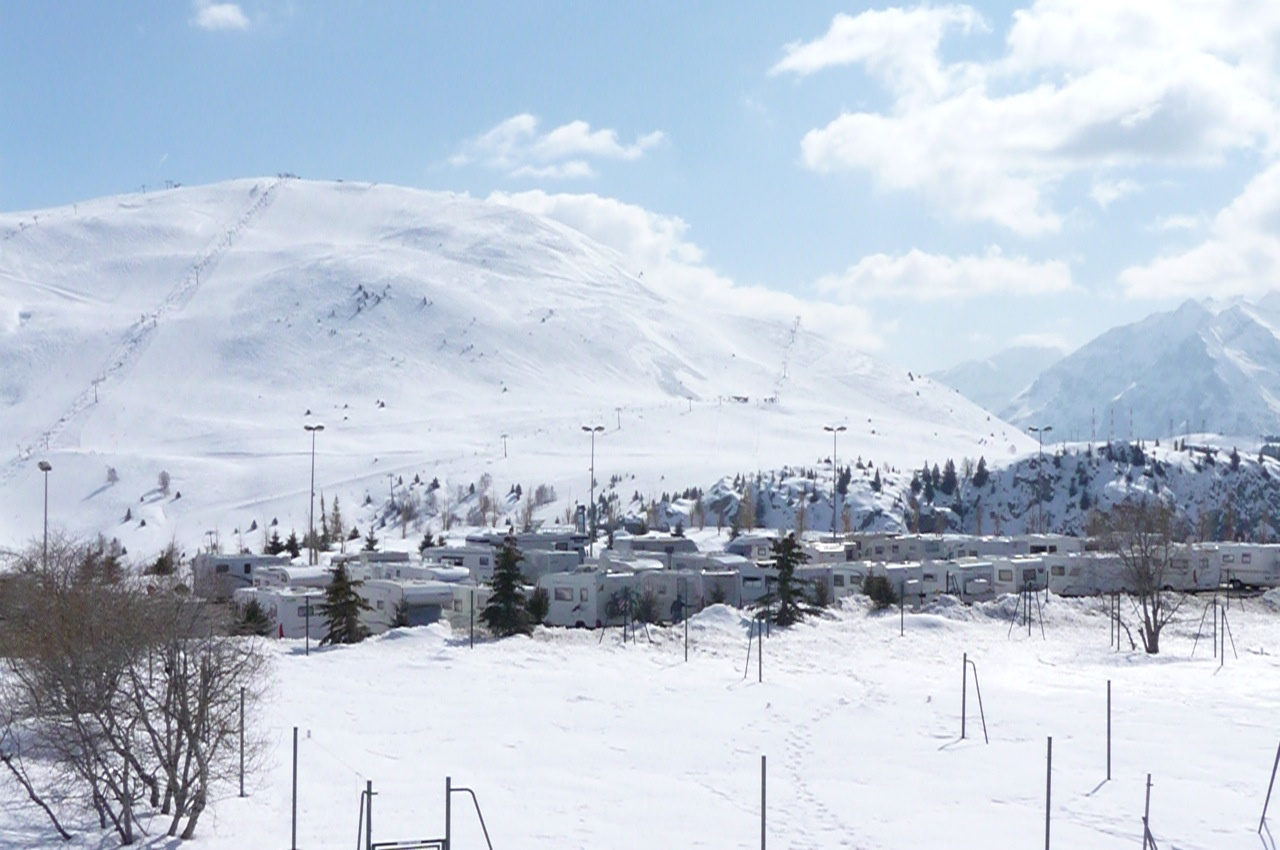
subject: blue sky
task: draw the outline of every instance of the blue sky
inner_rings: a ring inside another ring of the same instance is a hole
[[[557,217],[620,249],[652,280],[818,326],[907,369],[931,370],[1031,339],[1075,347],[1107,328],[1193,297],[1255,295],[1271,287],[1280,258],[1280,62],[1280,4],[1259,0],[996,2],[929,6],[816,2],[276,2],[5,2],[0,3],[0,211],[37,209],[108,194],[282,172],[470,192]]]

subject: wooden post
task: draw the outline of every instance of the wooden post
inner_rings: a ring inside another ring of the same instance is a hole
[[[297,808],[298,748],[298,727],[294,726],[293,731],[292,781],[291,842],[291,850],[297,850],[296,834],[297,830]]]
[[[245,722],[244,718],[245,700],[245,687],[240,687],[239,702],[239,797],[246,797],[244,784],[245,768]]]
[[[967,653],[964,653],[962,663],[962,727],[961,740],[965,739],[966,735],[966,719],[967,697]]]
[[[1112,701],[1111,680],[1107,680],[1107,749],[1106,753],[1107,775],[1107,781],[1111,780],[1111,773],[1112,731]]]
[[[367,826],[366,833],[366,850],[372,850],[373,846],[373,839],[372,835],[373,831],[372,823],[373,811],[372,801],[373,793],[371,780],[366,780],[366,822]]]
[[[1273,769],[1260,822],[1258,832],[1261,833],[1264,824],[1267,811],[1275,780],[1277,769],[1280,765],[1280,747],[1278,747],[1275,761],[1273,764]]]

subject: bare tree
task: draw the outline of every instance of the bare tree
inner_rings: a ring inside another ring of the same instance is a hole
[[[218,636],[204,604],[177,594],[148,595],[129,582],[106,582],[90,564],[101,557],[98,547],[55,539],[47,567],[28,552],[14,560],[21,571],[6,591],[0,617],[0,650],[9,674],[0,678],[2,703],[42,744],[41,756],[61,791],[96,813],[100,827],[113,829],[123,845],[134,842],[135,811],[148,808],[172,816],[169,834],[191,839],[214,785],[227,780],[239,765],[240,701],[244,693],[246,720],[253,721],[265,681],[266,657],[258,640]],[[254,765],[258,738],[246,727],[246,751]],[[34,803],[39,795],[32,786],[27,793]]]
[[[1173,620],[1185,599],[1184,595],[1173,592],[1167,580],[1174,546],[1182,535],[1181,525],[1173,508],[1156,500],[1127,500],[1116,505],[1108,512],[1095,512],[1088,529],[1103,550],[1114,552],[1120,558],[1125,582],[1135,596],[1141,621],[1139,632],[1144,649],[1149,654],[1158,654],[1160,636],[1164,627]]]

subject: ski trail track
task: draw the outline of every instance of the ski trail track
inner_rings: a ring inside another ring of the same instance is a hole
[[[257,184],[251,192],[253,203],[231,222],[194,262],[184,276],[158,305],[132,325],[98,371],[99,377],[79,393],[51,426],[41,429],[37,437],[19,448],[17,455],[7,462],[0,474],[0,482],[9,482],[31,458],[41,444],[48,446],[80,415],[93,406],[99,389],[95,386],[127,374],[150,344],[163,319],[181,311],[192,299],[242,233],[271,205],[287,178],[279,177],[266,184]]]

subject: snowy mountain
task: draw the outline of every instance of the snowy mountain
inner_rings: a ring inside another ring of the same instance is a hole
[[[941,385],[883,365],[846,344],[808,331],[792,316],[762,319],[675,295],[628,271],[625,258],[563,224],[493,202],[393,187],[276,178],[106,198],[56,209],[0,216],[0,485],[7,496],[0,520],[0,544],[12,545],[39,535],[46,480],[51,527],[119,538],[135,555],[211,541],[258,548],[273,519],[284,533],[307,529],[312,442],[302,425],[325,424],[315,441],[316,491],[363,525],[408,502],[423,508],[403,533],[441,522],[444,512],[472,518],[485,500],[515,512],[513,489],[548,494],[536,515],[555,520],[588,495],[593,460],[597,487],[644,493],[710,484],[731,471],[818,463],[831,449],[823,424],[847,424],[838,451],[906,465],[925,453],[1025,455],[1032,441]],[[592,446],[582,425],[604,425]],[[429,501],[426,481],[443,484]],[[42,482],[38,460],[53,466]]]
[[[1063,358],[1065,352],[1052,346],[1021,345],[1005,349],[985,359],[966,361],[950,368],[932,373],[930,377],[955,389],[967,398],[989,411],[1002,410],[1048,368]]]
[[[1033,384],[999,412],[1003,418],[1021,426],[1048,425],[1067,439],[1148,438],[1193,432],[1208,432],[1255,437],[1280,431],[1280,292],[1273,292],[1257,301],[1188,301],[1175,311],[1155,314],[1139,322],[1110,330],[1047,369]]]

